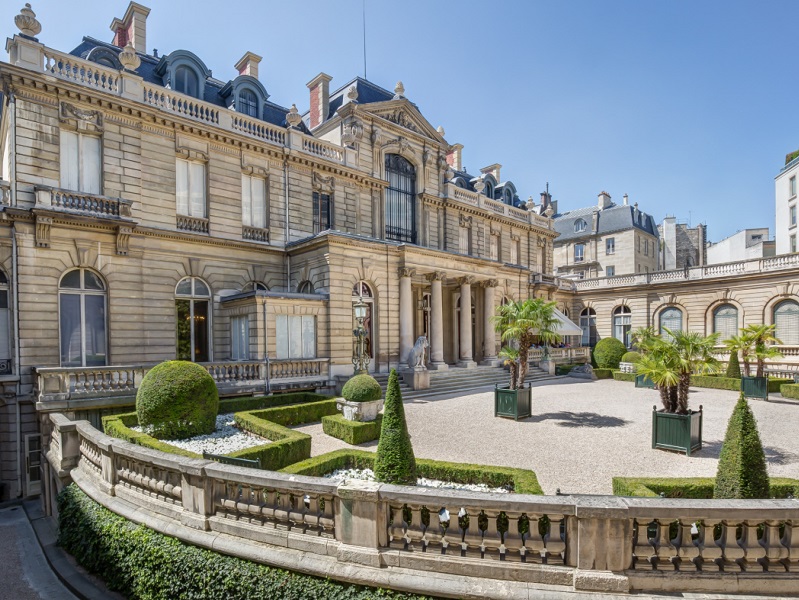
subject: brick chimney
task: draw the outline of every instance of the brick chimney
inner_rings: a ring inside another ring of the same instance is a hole
[[[258,68],[262,57],[248,51],[236,64],[234,67],[239,74],[240,75],[248,75],[257,79],[259,71]]]
[[[324,122],[327,118],[329,111],[329,83],[333,78],[325,73],[320,73],[306,85],[310,91],[310,104],[309,125],[311,130]]]
[[[135,2],[130,2],[128,7],[122,19],[117,18],[113,19],[110,27],[114,34],[113,44],[119,47],[125,47],[129,41],[138,53],[147,54],[146,37],[146,19],[150,12],[150,9]]]
[[[451,145],[446,157],[447,162],[454,170],[458,171],[462,171],[462,153],[463,145],[458,143]]]
[[[502,165],[497,163],[494,164],[481,169],[481,173],[486,174],[491,174],[495,178],[497,182],[501,182],[500,173]]]
[[[611,196],[606,191],[602,191],[598,196],[598,201],[597,205],[600,210],[602,210],[610,207],[612,203],[611,200]]]

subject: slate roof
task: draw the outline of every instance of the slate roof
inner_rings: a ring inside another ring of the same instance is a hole
[[[145,82],[155,85],[164,86],[163,78],[155,72],[160,61],[169,54],[158,57],[152,55],[137,53],[141,61],[141,65],[135,70],[136,74],[142,77]],[[228,102],[221,96],[220,91],[228,83],[209,76],[205,81],[203,101],[221,107],[228,108]],[[71,55],[86,59],[90,51],[98,47],[106,49],[118,55],[122,49],[110,43],[86,36],[77,47],[70,52]],[[272,124],[282,127],[287,126],[285,118],[289,109],[267,100],[264,103],[263,120]],[[306,127],[300,126],[308,134]]]
[[[638,229],[658,238],[658,231],[654,217],[639,210],[633,206],[616,204],[601,210],[596,206],[582,208],[554,215],[554,229],[560,234],[556,240],[556,243],[574,239],[587,238],[595,234],[605,234],[633,229]],[[578,218],[583,218],[587,224],[586,230],[581,232],[574,232],[574,225]],[[593,213],[597,213],[597,231],[592,231]]]

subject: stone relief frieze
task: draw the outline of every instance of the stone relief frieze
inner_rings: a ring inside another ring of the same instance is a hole
[[[70,125],[76,129],[99,132],[103,131],[103,116],[102,111],[81,109],[71,104],[64,102],[60,102],[59,121]]]

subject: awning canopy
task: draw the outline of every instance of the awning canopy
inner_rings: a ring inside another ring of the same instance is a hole
[[[562,336],[571,336],[582,335],[582,329],[561,312],[557,309],[553,309],[554,316],[560,321],[560,325],[556,329],[557,333]]]

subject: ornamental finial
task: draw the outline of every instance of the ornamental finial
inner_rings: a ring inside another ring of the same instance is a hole
[[[394,99],[399,99],[404,97],[405,89],[403,85],[402,81],[398,81],[394,89],[395,93]]]
[[[286,120],[290,128],[296,128],[300,124],[302,119],[295,104],[292,104],[290,109],[286,116]]]
[[[40,33],[42,29],[41,25],[36,18],[36,16],[31,7],[30,3],[26,3],[14,20],[15,24],[23,35],[30,37],[34,37]]]
[[[358,93],[357,87],[354,85],[349,88],[349,89],[347,93],[347,96],[351,103],[352,102],[356,102],[359,94]]]
[[[128,42],[118,56],[120,62],[126,71],[135,71],[140,66],[141,62],[131,42]]]

